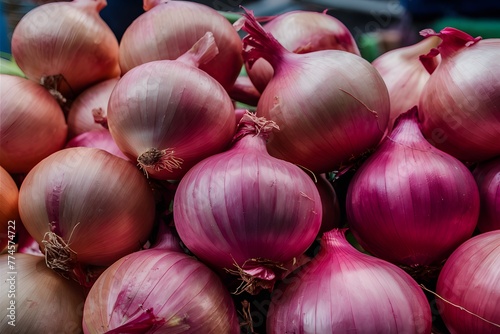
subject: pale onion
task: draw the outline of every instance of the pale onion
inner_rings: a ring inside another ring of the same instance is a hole
[[[260,97],[256,112],[257,115],[276,122],[281,129],[269,138],[268,151],[273,156],[302,166],[316,173],[330,172],[351,165],[357,158],[373,149],[382,138],[386,130],[390,112],[389,97],[384,81],[376,69],[367,61],[353,53],[336,50],[324,50],[302,54],[296,54],[287,50],[270,34],[263,29],[250,12],[246,12],[243,28],[249,35],[242,40],[245,48],[244,59],[250,64],[261,57],[270,62],[274,69],[273,77]]]
[[[232,100],[222,86],[212,77],[197,67],[217,54],[217,47],[214,42],[214,36],[208,32],[191,49],[176,60],[162,60],[149,62],[135,67],[124,75],[117,84],[111,95],[108,107],[108,124],[110,132],[121,151],[132,160],[137,160],[140,167],[152,178],[161,179],[178,180],[195,164],[202,159],[225,149],[230,142],[236,128],[235,113]]]
[[[18,209],[18,202],[19,190],[17,185],[12,177],[5,169],[0,166],[0,190],[1,188],[0,197],[0,253],[4,250],[7,245],[9,240],[12,241],[11,245],[14,245],[16,233],[16,224],[17,224],[16,220],[19,216]]]
[[[67,148],[74,147],[91,147],[101,149],[106,151],[116,156],[126,160],[129,160],[118,147],[115,142],[108,129],[105,129],[101,127],[101,129],[93,130],[85,132],[80,134],[68,141],[65,147]]]
[[[222,15],[212,8],[204,4],[186,1],[158,0],[150,1],[144,0],[144,8],[146,12],[139,16],[125,31],[120,43],[120,64],[123,74],[141,64],[152,61],[165,59],[172,60],[176,59],[186,52],[203,36],[208,32],[212,32],[219,50],[219,55],[199,67],[216,79],[225,89],[229,89],[235,81],[241,69],[243,62],[241,52],[242,46],[240,37],[229,21]]]
[[[103,124],[96,122],[94,115],[98,115],[105,119],[109,100],[111,93],[119,79],[117,78],[112,78],[91,86],[78,95],[76,99],[72,103],[67,116],[68,130],[68,135],[70,139],[82,133],[93,130],[99,130],[103,128]]]
[[[349,30],[340,20],[329,14],[325,11],[321,13],[312,11],[302,10],[294,10],[277,15],[264,25],[264,29],[273,35],[283,47],[292,52],[302,54],[322,50],[340,50],[360,55],[359,49],[353,36]],[[273,76],[273,66],[263,58],[259,58],[251,67],[246,62],[245,67],[249,77],[259,92],[262,92]]]
[[[132,333],[197,333],[240,334],[237,317],[231,296],[219,277],[205,265],[194,258],[178,251],[152,248],[130,254],[117,261],[104,271],[91,288],[85,302],[83,321],[84,334],[105,333],[111,334]]]
[[[415,269],[438,267],[459,245],[472,236],[479,216],[479,192],[472,174],[467,167],[455,158],[439,150],[426,141],[419,129],[417,106],[399,116],[392,131],[355,173],[349,185],[346,202],[346,207],[349,226],[363,248],[374,255],[391,262]]]
[[[440,64],[431,75],[421,95],[419,103],[419,117],[422,123],[422,132],[431,143],[441,150],[446,152],[467,163],[483,161],[500,155],[500,82],[498,78],[500,74],[500,38],[482,39],[478,37],[474,38],[462,31],[452,28],[445,28],[438,33],[431,30],[425,30],[420,33],[425,36],[438,36],[443,41],[436,49],[432,50],[430,56],[439,54],[441,58]]]
[[[67,127],[62,109],[49,92],[40,85],[27,79],[15,76],[0,74],[0,94],[1,98],[0,107],[0,165],[10,173],[26,173],[44,158],[64,147],[67,134]]]
[[[464,243],[454,251],[445,264],[439,275],[436,288],[438,309],[447,328],[452,334],[465,334],[476,333],[487,334],[500,333],[500,231],[496,230],[477,235]]]
[[[320,251],[314,258],[280,283],[273,292],[272,298],[267,318],[267,333],[292,333],[296,334],[315,333],[415,333],[431,333],[431,311],[426,296],[413,279],[401,269],[390,263],[362,253],[349,244],[345,237],[344,230],[335,229],[324,234],[322,238]]]
[[[49,3],[36,7],[28,12],[19,22],[12,35],[12,55],[24,74],[30,79],[40,83],[48,84],[65,98],[72,99],[85,88],[100,81],[120,76],[119,59],[119,47],[117,39],[112,30],[99,15],[100,10],[106,6],[106,0],[74,0],[69,2],[59,2]]]
[[[382,54],[371,63],[378,70],[387,86],[390,98],[390,105],[391,109],[388,130],[390,132],[397,117],[419,103],[420,93],[423,89],[432,72],[438,64],[440,57],[432,57],[426,62],[427,68],[423,66],[422,61],[426,59],[424,55],[439,44],[441,40],[438,37],[434,36],[422,40],[415,44],[394,49]]]
[[[1,285],[2,298],[0,298],[0,306],[2,313],[0,320],[0,332],[5,333],[82,333],[82,316],[85,296],[80,286],[74,282],[60,276],[47,267],[43,257],[28,254],[16,253],[13,260],[10,254],[0,255]],[[9,265],[13,265],[15,269],[9,268]]]
[[[286,265],[305,252],[313,242],[320,228],[322,217],[322,206],[319,193],[312,179],[300,168],[288,162],[270,156],[266,150],[266,140],[270,133],[276,126],[274,122],[265,120],[247,112],[240,121],[234,144],[226,151],[207,158],[192,167],[180,181],[174,197],[173,207],[174,223],[181,239],[188,249],[207,264],[222,270],[229,270],[231,274],[240,275],[243,282],[240,290],[245,290],[253,294],[265,289],[272,289],[275,282],[286,273]]]
[[[100,149],[83,147],[62,149],[47,157],[28,173],[21,186],[19,197],[19,212],[26,229],[41,246],[48,266],[64,275],[73,276],[81,282],[85,282],[83,271],[87,265],[107,266],[127,254],[139,250],[146,241],[153,227],[155,204],[152,191],[143,174],[132,164]]]
[[[493,230],[500,230],[500,156],[490,160],[480,163],[474,168],[473,173],[478,186],[480,197],[480,213],[477,228],[482,232],[487,232]]]

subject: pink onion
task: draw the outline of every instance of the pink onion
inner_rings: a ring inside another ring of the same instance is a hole
[[[188,249],[203,261],[216,268],[229,270],[244,280],[241,290],[246,290],[250,293],[257,293],[262,289],[272,289],[274,282],[286,273],[285,265],[305,252],[313,242],[319,230],[322,217],[321,201],[318,190],[310,177],[298,167],[288,162],[269,156],[266,150],[266,140],[270,133],[276,126],[274,122],[259,118],[248,112],[240,122],[233,146],[226,151],[207,158],[192,167],[180,181],[174,198],[173,209],[175,225],[181,239]]]
[[[0,332],[5,333],[82,333],[82,311],[85,299],[84,293],[77,283],[64,279],[45,266],[45,258],[28,254],[16,253],[13,260],[9,254],[0,255],[0,264],[2,288],[3,295],[0,299],[0,306],[2,313],[0,320]],[[8,265],[13,265],[15,269],[11,269]]]
[[[325,174],[320,174],[316,176],[316,181],[315,183],[321,198],[322,206],[322,221],[320,230],[318,233],[320,237],[324,232],[332,230],[332,229],[341,227],[341,217],[340,206],[337,195],[332,183],[328,180]]]
[[[68,125],[69,137],[72,138],[80,134],[93,130],[100,130],[103,128],[103,124],[96,122],[94,115],[99,115],[102,117],[106,117],[108,104],[111,93],[119,79],[117,78],[112,78],[91,86],[78,95],[76,99],[71,104],[68,114],[67,121]]]
[[[6,170],[0,166],[0,190],[1,188],[0,197],[0,253],[6,248],[11,240],[11,245],[15,245],[14,241],[16,236],[16,220],[19,216],[18,207],[18,202],[19,190],[14,180]]]
[[[125,74],[117,84],[111,95],[108,107],[108,124],[110,132],[121,151],[132,160],[137,160],[141,168],[152,178],[161,179],[178,180],[195,164],[202,159],[225,149],[230,142],[236,128],[235,113],[232,101],[222,86],[213,78],[196,66],[217,55],[217,47],[214,43],[214,36],[208,33],[197,42],[190,51],[175,60],[163,60],[150,62],[137,66]]]
[[[359,252],[347,242],[343,230],[335,229],[324,234],[321,240],[321,249],[314,258],[277,286],[273,293],[267,319],[267,333],[394,333],[431,333],[431,311],[426,297],[415,281],[406,273],[395,265]]]
[[[152,229],[155,211],[153,194],[144,176],[134,165],[107,152],[94,148],[79,147],[60,150],[46,158],[30,171],[20,187],[19,208],[21,218],[27,230],[40,245],[45,256],[48,266],[66,276],[73,276],[81,282],[85,282],[85,275],[81,273],[86,265],[107,266],[125,255],[138,250],[146,241]]]
[[[66,98],[73,98],[85,88],[100,81],[119,76],[120,72],[119,63],[119,47],[117,39],[112,31],[99,15],[100,10],[106,6],[106,0],[75,0],[68,2],[59,2],[49,3],[36,7],[27,13],[19,22],[12,35],[12,54],[24,74],[30,79],[47,85],[51,85],[50,89],[56,90]]]
[[[465,242],[453,252],[445,264],[437,280],[436,293],[441,297],[437,299],[440,314],[450,333],[455,334],[461,333],[465,334],[474,333],[500,333],[500,314],[499,310],[500,300],[500,231],[496,230],[478,235]]]
[[[390,108],[388,91],[382,78],[372,65],[361,57],[348,52],[336,50],[325,50],[302,54],[296,54],[286,50],[271,34],[265,32],[250,12],[246,12],[243,29],[250,34],[243,39],[245,49],[244,58],[250,65],[261,57],[265,59],[274,67],[274,75],[260,97],[256,112],[257,115],[276,122],[281,129],[269,138],[268,151],[273,156],[302,166],[316,173],[328,172],[352,164],[354,160],[375,147],[383,136],[387,126]]]
[[[385,82],[389,92],[391,107],[390,117],[388,131],[392,129],[394,122],[398,116],[418,104],[420,95],[432,72],[437,66],[440,60],[440,56],[428,58],[427,68],[423,66],[421,56],[426,54],[440,43],[440,39],[434,36],[422,40],[415,44],[390,50],[377,58],[371,64],[378,70]]]
[[[144,8],[146,12],[139,16],[124,32],[120,45],[120,63],[122,74],[141,64],[152,61],[165,59],[172,60],[176,59],[186,52],[201,38],[208,32],[212,32],[219,50],[219,54],[205,64],[199,67],[216,79],[225,89],[229,89],[235,81],[243,63],[241,52],[242,47],[240,38],[237,32],[226,18],[215,10],[204,4],[186,1],[158,0],[144,0]]]
[[[278,15],[264,25],[264,29],[275,37],[279,43],[288,50],[295,53],[302,54],[322,50],[340,50],[352,53],[359,56],[360,52],[353,36],[346,26],[338,19],[324,11],[323,13],[301,10],[293,10]],[[248,75],[258,91],[262,92],[273,76],[274,68],[270,63],[263,58],[260,58],[250,67],[248,63],[245,64]]]
[[[116,144],[108,129],[106,129],[102,128],[98,130],[93,130],[86,132],[82,133],[78,135],[72,139],[66,144],[66,148],[75,147],[85,147],[96,148],[101,149],[110,153],[125,160],[129,160],[128,157],[123,154]]]
[[[248,76],[244,76],[242,75],[237,78],[233,86],[229,89],[228,93],[233,100],[246,104],[250,106],[256,106],[261,95],[259,91],[255,87]]]
[[[432,50],[431,55],[440,55],[442,60],[440,64],[432,74],[421,94],[419,105],[419,117],[422,123],[422,131],[426,138],[438,148],[465,162],[476,162],[486,160],[500,155],[500,87],[500,63],[498,59],[500,55],[500,39],[487,39],[475,38],[459,30],[452,28],[446,28],[437,33],[428,29],[420,33],[425,36],[437,36],[443,40],[437,49]]]
[[[67,127],[62,109],[57,102],[42,86],[27,79],[15,76],[0,74],[0,94],[1,98],[0,107],[0,165],[10,173],[26,173],[45,157],[64,147],[67,134]]]
[[[84,333],[106,333],[110,334],[129,333],[217,333],[238,334],[239,330],[236,312],[229,292],[224,286],[219,277],[206,266],[192,257],[178,251],[152,248],[127,255],[113,264],[100,276],[92,287],[85,302],[83,321]]]
[[[480,197],[480,213],[477,228],[482,232],[487,232],[493,230],[500,230],[500,157],[496,157],[496,158],[480,163],[474,168],[473,173],[478,186]]]
[[[479,196],[478,189],[471,172],[457,159],[437,149],[427,142],[419,130],[416,106],[399,117],[391,134],[386,137],[376,150],[361,166],[356,172],[349,185],[346,202],[346,207],[349,226],[363,248],[374,255],[391,262],[413,268],[421,268],[437,266],[450,255],[455,248],[472,236],[479,216]]]

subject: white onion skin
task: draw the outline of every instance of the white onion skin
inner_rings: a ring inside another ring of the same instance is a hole
[[[478,186],[480,197],[480,214],[477,226],[478,230],[484,233],[493,230],[500,230],[500,156],[495,158],[478,164],[473,170],[473,174]]]
[[[76,254],[76,262],[89,265],[108,266],[123,256],[139,249],[146,241],[153,226],[155,210],[153,193],[144,176],[136,167],[126,161],[100,149],[83,147],[75,147],[61,150],[47,157],[28,173],[21,186],[19,197],[19,212],[27,231],[44,249],[43,242],[46,233],[51,232],[50,225],[54,221],[55,231]]]
[[[445,264],[439,275],[436,288],[436,293],[447,301],[437,298],[438,308],[442,318],[448,330],[453,334],[463,333],[461,334],[478,333],[487,334],[500,333],[500,240],[500,229],[480,234],[466,241],[454,251]],[[448,304],[452,303],[470,312],[466,312],[455,306]],[[489,324],[485,320],[495,323],[496,325]],[[473,312],[476,316],[469,314]]]
[[[6,247],[9,240],[13,241],[13,237],[16,230],[15,220],[19,217],[18,208],[18,204],[19,190],[17,185],[11,176],[4,168],[0,166],[0,190],[1,188],[0,197],[0,254]],[[9,221],[14,221],[14,223],[9,224]]]
[[[0,94],[2,98],[0,104],[0,165],[10,173],[27,173],[41,160],[64,147],[67,134],[67,127],[63,112],[58,103],[46,89],[37,83],[21,77],[0,74]]]
[[[144,63],[157,60],[174,60],[186,52],[207,32],[212,32],[219,50],[219,54],[200,68],[212,76],[226,89],[230,89],[238,76],[243,63],[241,52],[242,48],[241,40],[237,32],[226,18],[213,9],[203,4],[185,1],[173,1],[160,1],[146,12],[139,16],[125,31],[120,43],[120,64],[123,75],[133,68]]]
[[[8,254],[0,255],[1,287],[2,298],[0,298],[0,305],[3,315],[0,319],[0,332],[5,333],[54,333],[75,334],[82,333],[82,317],[85,298],[84,292],[77,283],[62,277],[47,267],[43,257],[27,254],[15,253],[15,260],[9,259],[15,262],[16,271],[15,278],[15,297],[8,298],[9,283],[5,281],[11,276],[8,266]],[[8,324],[9,318],[7,309],[13,299],[15,303],[15,327]]]

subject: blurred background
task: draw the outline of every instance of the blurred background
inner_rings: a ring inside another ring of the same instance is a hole
[[[421,29],[428,28],[439,30],[447,26],[455,27],[472,35],[487,38],[500,37],[500,1],[495,0],[391,0],[207,0],[198,1],[219,11],[237,13],[241,12],[240,5],[252,10],[258,16],[270,16],[293,10],[302,10],[323,11],[327,8],[329,14],[342,21],[351,31],[357,42],[363,57],[370,61],[388,50],[414,43],[421,39],[418,33]],[[48,0],[0,0],[0,52],[10,53],[10,37],[16,24],[26,12],[38,5],[48,2],[55,2]],[[101,11],[101,15],[119,39],[129,24],[144,11],[142,7],[143,0],[107,0],[108,5]]]

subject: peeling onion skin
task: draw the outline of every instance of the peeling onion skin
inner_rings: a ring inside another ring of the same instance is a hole
[[[473,174],[478,185],[480,196],[480,214],[477,227],[480,232],[486,232],[494,230],[500,230],[500,157],[496,157],[496,158],[480,163],[473,169]]]
[[[447,301],[437,298],[438,308],[442,318],[448,330],[453,334],[483,333],[488,334],[500,333],[500,229],[480,234],[466,241],[455,250],[445,264],[438,278],[436,289],[436,293]],[[467,312],[459,307],[465,308]]]

